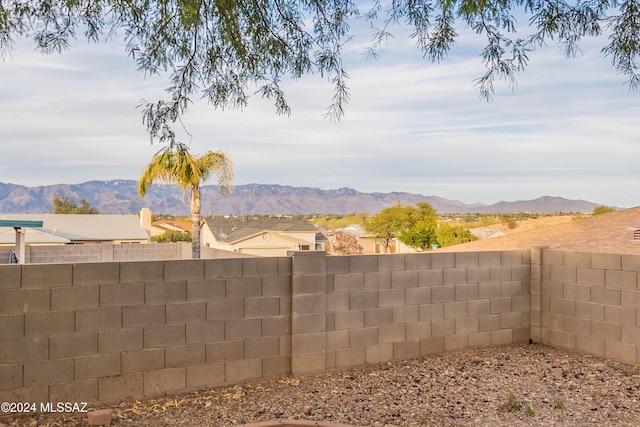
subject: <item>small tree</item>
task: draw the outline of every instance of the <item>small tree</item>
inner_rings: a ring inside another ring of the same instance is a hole
[[[155,242],[165,243],[186,242],[191,242],[192,240],[191,234],[189,232],[169,230],[161,234],[151,237],[151,240]]]
[[[472,241],[478,239],[468,230],[461,226],[452,226],[446,223],[440,223],[438,228],[436,229],[437,243],[442,247],[455,245]]]
[[[100,214],[100,211],[96,208],[91,206],[84,198],[80,200],[80,205],[66,196],[60,196],[56,195],[53,199],[52,204],[53,204],[53,208],[52,212],[55,214]]]
[[[383,248],[385,253],[388,253],[390,242],[401,233],[406,230],[411,226],[412,222],[411,216],[416,209],[412,207],[402,207],[399,203],[398,205],[384,209],[379,213],[370,219],[370,220],[365,226],[365,230],[379,241]]]
[[[327,247],[327,252],[334,254],[338,254],[342,255],[349,254],[361,254],[364,248],[360,245],[356,236],[350,233],[341,230],[331,233],[329,236],[329,241]]]
[[[607,213],[612,212],[616,211],[615,210],[614,208],[604,205],[599,205],[601,206],[597,206],[592,212],[592,215],[598,215]]]

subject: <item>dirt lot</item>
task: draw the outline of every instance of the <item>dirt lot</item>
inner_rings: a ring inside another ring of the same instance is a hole
[[[640,425],[640,367],[588,355],[535,344],[520,344],[437,355],[408,361],[381,364],[296,378],[279,378],[195,393],[114,406],[113,426],[205,426],[228,427],[251,422],[285,419],[328,421],[359,426],[466,426],[473,425],[496,426],[625,426]],[[40,415],[24,418],[3,418],[0,422],[12,426],[87,426],[87,414],[59,416]]]

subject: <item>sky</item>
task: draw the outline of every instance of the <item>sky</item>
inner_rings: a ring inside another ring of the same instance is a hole
[[[474,203],[525,200],[550,195],[621,207],[640,206],[640,119],[640,91],[631,91],[600,49],[608,42],[605,37],[583,41],[581,56],[567,61],[558,46],[552,44],[530,53],[528,68],[518,76],[518,85],[513,89],[498,81],[492,102],[480,100],[473,81],[484,73],[480,57],[483,41],[469,30],[460,29],[460,38],[445,61],[435,64],[424,58],[404,29],[398,29],[375,61],[363,54],[371,36],[364,26],[359,25],[345,51],[351,98],[344,118],[337,124],[322,117],[333,96],[330,82],[316,75],[283,84],[293,114],[278,117],[272,104],[254,96],[243,111],[222,111],[197,100],[183,120],[190,135],[181,135],[193,153],[222,149],[234,162],[235,184],[272,184],[329,189],[348,187],[364,192],[408,192]],[[80,39],[61,55],[40,55],[29,40],[21,40],[0,65],[0,182],[31,186],[119,179],[137,180],[144,166],[162,146],[151,144],[138,107],[142,101],[162,99],[168,76],[145,77],[125,53],[123,41],[116,41],[94,44]]]

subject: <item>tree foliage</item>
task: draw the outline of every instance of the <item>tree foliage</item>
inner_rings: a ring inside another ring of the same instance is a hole
[[[61,196],[55,195],[52,201],[53,207],[52,212],[55,214],[100,214],[100,211],[96,207],[92,207],[84,198],[80,200],[79,204],[71,199],[67,196]]]
[[[446,223],[440,223],[436,231],[437,244],[441,247],[450,246],[472,241],[477,239],[474,235],[470,233],[468,229],[458,225],[450,225]]]
[[[640,55],[640,0],[587,0],[568,2],[561,0],[396,0],[388,3],[376,0],[361,11],[352,0],[244,0],[240,1],[193,0],[3,0],[0,4],[0,52],[6,56],[18,38],[31,37],[43,53],[64,51],[79,34],[94,41],[124,33],[127,54],[135,60],[139,69],[147,74],[170,73],[167,99],[143,102],[144,121],[152,137],[173,144],[175,136],[172,127],[186,111],[193,97],[203,97],[217,108],[241,108],[247,105],[250,94],[254,93],[273,101],[277,113],[289,115],[290,111],[281,83],[284,78],[297,79],[309,73],[321,74],[333,85],[333,99],[326,114],[339,120],[349,99],[348,76],[343,57],[344,47],[352,35],[351,24],[358,18],[370,24],[373,35],[368,50],[371,56],[377,55],[397,26],[409,26],[417,46],[424,56],[436,63],[445,59],[462,31],[471,30],[484,40],[485,46],[479,54],[486,71],[475,80],[481,97],[488,100],[493,94],[495,80],[505,80],[512,86],[518,74],[526,68],[531,51],[550,41],[559,43],[567,57],[578,55],[583,37],[608,34],[608,40],[602,50],[619,73],[625,75],[631,88],[640,86],[638,63]],[[515,15],[528,18],[529,26],[518,25]]]
[[[616,211],[616,209],[615,208],[604,205],[600,205],[600,206],[595,207],[592,212],[592,215],[598,215]]]
[[[408,206],[404,207],[399,204],[398,205],[384,209],[370,219],[365,225],[365,230],[376,238],[380,243],[386,252],[388,251],[390,242],[404,231],[411,227],[412,223],[411,215],[415,215],[415,208]]]
[[[345,231],[340,230],[330,234],[328,238],[327,252],[331,254],[337,254],[341,255],[352,254],[361,254],[363,251],[363,247],[358,243],[358,238],[354,235]]]
[[[192,240],[191,234],[189,232],[177,231],[173,230],[169,230],[161,234],[150,237],[153,242],[165,243],[186,242],[191,242]]]
[[[179,186],[183,190],[183,194],[186,198],[186,192],[190,191],[190,209],[192,216],[192,258],[200,258],[200,240],[201,182],[205,181],[210,178],[212,174],[216,175],[219,188],[222,193],[231,192],[233,176],[233,165],[230,159],[222,152],[215,152],[209,151],[201,155],[192,155],[186,145],[177,143],[161,150],[154,156],[143,172],[138,183],[138,191],[141,196],[145,195],[155,180],[159,180]]]

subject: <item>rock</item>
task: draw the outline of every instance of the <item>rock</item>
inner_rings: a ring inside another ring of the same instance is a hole
[[[113,414],[113,409],[102,409],[98,410],[92,411],[88,413],[88,423],[93,426],[98,425],[98,426],[105,425],[110,425]]]

